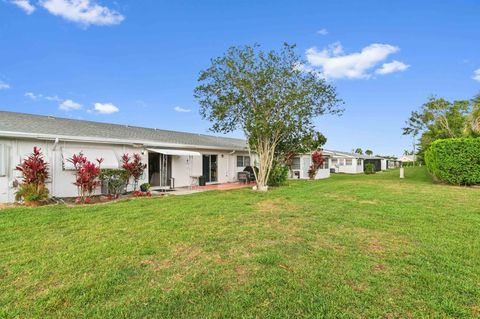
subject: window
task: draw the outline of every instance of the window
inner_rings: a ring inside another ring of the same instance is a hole
[[[332,166],[334,166],[338,164],[338,159],[334,158],[330,161],[332,162]]]
[[[362,159],[357,159],[357,166],[361,166],[362,164]]]
[[[248,156],[237,156],[237,167],[243,167],[250,166],[250,157]]]
[[[324,158],[323,167],[324,169],[328,169],[329,167],[329,162],[328,158]]]
[[[293,158],[292,169],[295,170],[299,170],[300,168],[300,157],[295,157]]]
[[[352,165],[352,159],[345,159],[345,165]]]

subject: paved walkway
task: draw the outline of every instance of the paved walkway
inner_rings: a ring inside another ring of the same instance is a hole
[[[204,186],[195,186],[191,188],[187,187],[181,187],[177,188],[173,191],[166,192],[167,195],[186,195],[213,190],[228,190],[252,187],[256,184],[252,183],[248,184],[238,183],[222,183],[220,184],[212,184]]]
[[[254,186],[256,184],[252,183],[248,184],[240,183],[235,183],[231,182],[233,183],[210,184],[210,185],[194,187],[196,188],[195,189],[215,190],[227,190],[243,188],[250,187],[250,188]]]

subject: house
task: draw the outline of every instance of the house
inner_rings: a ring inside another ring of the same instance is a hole
[[[364,165],[363,167],[365,155],[340,151],[324,150],[323,153],[331,158],[331,166],[332,172],[339,173],[348,173],[353,174],[364,173]]]
[[[308,171],[312,163],[312,154],[303,154],[294,157],[293,159],[292,166],[290,174],[290,179],[309,179]],[[324,161],[322,165],[316,174],[315,179],[324,179],[330,177],[330,157],[324,154]]]
[[[121,164],[121,156],[125,153],[131,154],[136,153],[141,154],[143,162],[148,165],[139,183],[149,182],[153,187],[166,188],[173,184],[178,188],[198,183],[200,176],[208,183],[223,183],[236,181],[237,173],[252,163],[244,140],[231,138],[131,126],[26,114],[0,111],[0,202],[14,202],[17,181],[21,181],[21,175],[15,168],[23,158],[32,152],[34,146],[40,147],[49,166],[50,177],[47,183],[51,195],[57,197],[77,197],[77,190],[74,184],[73,167],[68,160],[72,155],[81,152],[92,162],[97,158],[104,158],[101,168],[119,168]]]
[[[399,156],[398,161],[399,161],[403,163],[411,163],[409,162],[413,163],[415,160],[416,162],[416,155],[404,155],[400,157]]]

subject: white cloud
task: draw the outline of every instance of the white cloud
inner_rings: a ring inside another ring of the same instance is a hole
[[[307,50],[306,53],[307,60],[311,67],[319,68],[325,78],[334,79],[346,78],[353,79],[361,79],[370,77],[369,71],[374,67],[384,60],[390,55],[399,51],[398,47],[387,44],[372,44],[365,47],[359,52],[349,54],[345,54],[342,45],[338,42],[330,45],[326,48],[320,51],[314,47]]]
[[[10,85],[9,84],[2,81],[0,81],[0,90],[5,90],[10,88]]]
[[[321,29],[316,32],[318,35],[322,35],[323,36],[328,35],[328,30],[324,28]]]
[[[66,100],[59,104],[59,109],[65,111],[77,110],[83,107],[82,106],[82,105],[71,100]]]
[[[383,75],[395,72],[404,71],[410,67],[410,65],[408,65],[402,62],[395,60],[392,62],[388,63],[384,63],[381,67],[376,70],[376,73],[379,74]]]
[[[34,92],[27,92],[24,94],[27,98],[28,97],[33,100],[37,100],[43,97],[43,95],[41,94],[37,94],[39,95],[32,93]]]
[[[56,95],[53,96],[45,96],[45,99],[49,101],[53,101],[60,102],[63,100]]]
[[[474,71],[474,74],[472,78],[473,79],[480,82],[480,69],[478,69]]]
[[[95,111],[102,114],[111,114],[119,111],[119,110],[116,106],[111,103],[95,103],[94,106],[94,111]]]
[[[11,0],[10,2],[15,5],[22,9],[24,11],[29,15],[33,13],[36,9],[29,1],[30,0]]]
[[[113,25],[121,23],[124,19],[123,15],[116,11],[100,5],[95,2],[95,0],[41,0],[40,5],[54,15],[59,16],[67,20],[79,23],[85,26],[94,25]]]
[[[174,110],[177,112],[185,113],[187,112],[191,112],[191,109],[181,108],[183,107],[176,106],[175,108],[174,106]]]

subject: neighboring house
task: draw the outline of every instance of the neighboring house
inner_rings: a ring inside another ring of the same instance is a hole
[[[222,183],[236,181],[237,173],[251,164],[245,140],[221,137],[123,125],[102,123],[61,118],[0,111],[0,202],[13,202],[16,190],[15,183],[21,181],[21,175],[15,168],[23,158],[32,152],[34,146],[40,147],[49,166],[50,177],[47,183],[51,196],[62,197],[70,197],[77,196],[77,190],[73,183],[74,179],[72,165],[66,160],[76,153],[82,152],[91,162],[98,158],[103,158],[102,168],[121,168],[121,155],[139,153],[148,165],[139,183],[149,182],[154,187],[163,188],[170,187],[173,178],[176,187],[188,186],[198,183],[199,177],[203,177],[207,183]]]
[[[388,166],[388,159],[383,157],[366,155],[355,153],[346,152],[340,151],[324,150],[324,154],[331,156],[331,167],[333,172],[340,173],[348,173],[353,174],[364,173],[365,164],[370,163],[375,166],[375,171],[383,171],[387,170]]]
[[[400,157],[399,156],[398,161],[399,161],[403,163],[410,162],[414,162],[416,159],[416,155],[404,155]]]
[[[328,150],[324,150],[323,153],[331,158],[331,164],[332,172],[339,173],[345,173],[356,174],[364,172],[364,160],[365,156],[360,154],[338,151]]]
[[[311,154],[302,154],[293,158],[292,168],[290,174],[290,178],[295,179],[309,179],[308,171],[312,163]],[[330,177],[330,157],[324,154],[324,162],[321,167],[317,172],[315,179],[324,179]]]

